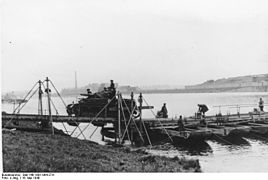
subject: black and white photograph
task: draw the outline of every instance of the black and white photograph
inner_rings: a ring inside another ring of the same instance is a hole
[[[216,179],[222,174],[235,173],[268,173],[268,1],[264,0],[2,0],[0,4],[1,20],[1,163],[2,179],[9,180],[13,179],[20,180],[71,178],[88,177],[97,172],[102,174],[114,174],[124,173],[126,178],[140,174],[173,174],[172,179],[179,179],[184,174],[217,174]],[[114,176],[108,175],[108,180]]]

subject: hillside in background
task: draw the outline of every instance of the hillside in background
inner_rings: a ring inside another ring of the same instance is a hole
[[[130,94],[131,92],[138,93],[140,92],[145,93],[199,93],[222,92],[268,92],[268,74],[262,74],[258,75],[251,75],[235,77],[216,79],[218,80],[208,80],[205,82],[200,84],[184,86],[180,85],[151,85],[138,87],[138,86],[123,85],[115,84],[117,90],[124,94]],[[90,83],[87,85],[82,87],[76,88],[65,88],[60,91],[61,95],[66,96],[71,96],[75,95],[78,96],[83,93],[85,93],[87,89],[90,89],[93,93],[101,90],[105,87],[109,87],[111,85],[108,83]],[[25,92],[10,92],[2,94],[2,98],[9,95],[20,97],[22,97],[26,94],[26,90]],[[53,92],[52,95],[56,95]]]
[[[209,80],[201,84],[196,85],[186,86],[185,89],[190,91],[197,90],[217,91],[221,91],[221,92],[225,91],[232,92],[255,92],[257,91],[264,92],[268,91],[268,74],[263,74],[259,75],[252,75],[236,77],[217,79],[219,80]]]
[[[145,93],[197,93],[220,92],[268,92],[268,74],[262,74],[260,75],[251,75],[235,77],[225,78],[214,80],[209,80],[203,83],[195,85],[181,86],[160,85],[156,86],[137,87],[129,86],[120,86],[116,84],[117,89],[122,93],[127,94],[131,92],[138,93],[140,92]],[[109,84],[100,83],[102,84],[92,83],[85,86],[77,89],[73,88],[63,89],[61,93],[64,95],[71,95],[78,94],[86,92],[86,88],[90,88],[92,92],[95,92],[109,86]]]

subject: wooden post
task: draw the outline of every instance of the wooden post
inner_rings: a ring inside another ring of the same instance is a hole
[[[142,93],[140,93],[139,98],[139,105],[140,115],[139,120],[140,118],[140,130],[142,133],[142,104],[143,102],[142,97]]]
[[[132,118],[133,113],[132,115],[133,109],[134,95],[132,91],[131,93],[131,104],[130,111],[131,115],[130,113],[131,118],[130,116],[130,121],[131,121],[133,117]],[[131,145],[133,145],[133,131],[130,125],[130,134],[131,138],[130,136]]]
[[[38,105],[39,109],[38,107],[38,113],[39,115],[43,115],[42,99],[42,93],[43,95],[41,84],[42,86],[42,84],[41,80],[38,81],[39,85],[39,94],[38,92],[39,96],[39,102],[38,103],[39,107]]]
[[[13,103],[13,113],[15,110],[15,100]]]
[[[49,123],[52,129],[52,134],[54,135],[53,121],[52,116],[51,109],[51,105],[50,92],[51,90],[49,88],[49,80],[47,76],[46,81],[47,89],[46,89],[48,101],[48,107],[49,119]]]
[[[102,141],[106,140],[105,139],[103,133],[102,134]],[[102,126],[102,131],[104,128],[104,126]]]
[[[120,105],[121,101],[120,97],[121,99],[120,94],[118,91],[118,136],[119,144],[121,144],[121,121],[120,114],[121,106]]]

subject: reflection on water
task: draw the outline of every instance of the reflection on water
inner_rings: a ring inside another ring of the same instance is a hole
[[[192,156],[197,155],[202,156],[207,155],[213,152],[212,148],[209,145],[206,141],[201,141],[200,143],[196,143],[191,145],[189,144],[185,146],[183,145],[173,144],[177,149],[179,151],[184,152],[182,153],[188,155]]]
[[[192,149],[188,149],[184,147],[176,147],[170,144],[162,146],[166,148],[159,147],[153,148],[147,151],[153,154],[170,157],[181,156],[189,158],[194,158],[199,159],[203,172],[267,172],[268,148],[267,144],[257,140],[246,139],[250,145],[226,145],[219,143],[215,141],[206,141],[208,147],[200,149],[199,147],[192,147]]]
[[[148,150],[149,151],[154,154],[162,155],[170,157],[179,156],[183,156],[190,158],[199,159],[203,172],[268,172],[268,137],[264,137],[257,135],[253,135],[246,137],[239,137],[221,140],[218,138],[197,144],[187,145],[182,146],[178,143],[163,142],[160,144]],[[190,94],[144,94],[145,100],[155,107],[154,112],[161,108],[163,102],[167,102],[168,113],[171,118],[177,115],[190,116],[196,112],[197,108],[197,104],[207,104],[210,110],[207,115],[213,115],[217,113],[219,109],[212,107],[216,105],[227,104],[256,104],[257,108],[259,98],[262,97],[266,103],[268,101],[268,97],[267,93],[212,93]],[[88,140],[91,135],[91,140],[95,141],[101,144],[105,144],[107,141],[103,143],[99,127],[93,135],[92,134],[96,128],[94,126],[90,125],[84,134]],[[37,98],[36,98],[29,101],[21,113],[37,113]],[[59,98],[52,97],[53,101],[57,108],[59,114],[66,114],[65,108],[62,104]],[[13,105],[3,104],[2,106],[2,110],[10,113],[13,109]],[[221,108],[222,113],[230,112],[232,113],[236,113],[236,109]],[[241,113],[252,111],[253,107],[241,108]],[[75,100],[75,97],[63,98],[67,104]],[[152,113],[149,111],[144,111],[144,117],[152,117]],[[70,133],[76,128],[65,124],[65,125]],[[54,125],[58,128],[64,130],[63,124],[59,123]],[[78,129],[73,133],[73,137],[77,137],[80,132]],[[79,128],[83,129],[88,125],[86,124],[81,124]],[[78,137],[83,139],[83,135]],[[267,112],[267,107],[264,108]],[[55,110],[52,111],[55,115]]]
[[[248,141],[241,136],[237,135],[233,135],[225,137],[221,137],[216,135],[214,135],[212,141],[215,141],[219,143],[220,144],[224,145],[239,146],[237,145],[244,146],[248,146],[250,145]]]

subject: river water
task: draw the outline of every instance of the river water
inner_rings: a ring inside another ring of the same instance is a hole
[[[199,159],[201,166],[203,172],[268,172],[268,138],[243,138],[249,143],[242,145],[225,145],[215,141],[206,141],[208,148],[192,152],[173,145],[168,143],[158,147],[158,146],[148,150],[152,154],[162,155],[171,157],[178,156],[183,156],[188,158]],[[143,117],[153,117],[157,110],[161,109],[162,104],[166,103],[167,105],[169,117],[175,117],[180,115],[185,116],[192,116],[197,110],[197,104],[206,104],[209,108],[207,115],[214,115],[220,111],[224,114],[227,113],[237,113],[238,109],[234,108],[223,107],[220,109],[217,107],[212,107],[219,105],[242,104],[250,104],[253,106],[240,108],[240,113],[246,113],[258,107],[259,98],[262,97],[266,104],[268,101],[268,93],[251,92],[253,93],[200,93],[178,94],[145,94],[144,97],[147,103],[154,106],[153,113],[149,110],[144,110]],[[106,144],[101,140],[100,129],[99,127],[93,135],[92,134],[96,128],[90,125],[86,130],[84,134],[86,138],[97,142],[101,144]],[[37,97],[33,97],[25,106],[21,111],[21,113],[37,113],[38,102]],[[56,97],[52,97],[53,102],[58,110],[59,114],[66,114],[64,106],[60,99]],[[2,104],[2,110],[11,113],[15,106],[9,104]],[[76,97],[65,97],[64,100],[67,104],[77,100]],[[64,130],[64,126],[59,123],[53,123],[56,127]],[[74,128],[65,124],[65,126],[69,132],[73,132]],[[72,134],[75,137],[80,134],[78,129]],[[85,128],[87,124],[80,125],[81,129]],[[44,99],[44,106],[46,110],[46,99]],[[268,106],[263,109],[268,111]],[[84,139],[81,134],[79,138]],[[54,109],[52,114],[55,114]],[[137,98],[138,94],[134,97]]]

